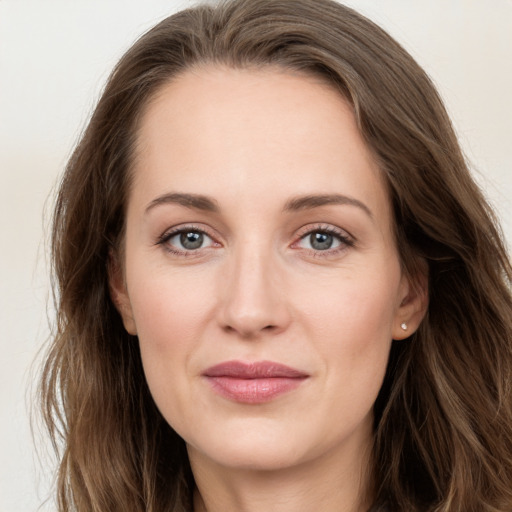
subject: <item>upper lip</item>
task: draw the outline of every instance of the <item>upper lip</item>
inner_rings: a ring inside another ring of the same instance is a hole
[[[274,378],[304,378],[309,376],[304,372],[277,362],[267,361],[250,362],[234,361],[226,361],[211,367],[204,371],[203,375],[209,377],[227,377],[243,379]]]

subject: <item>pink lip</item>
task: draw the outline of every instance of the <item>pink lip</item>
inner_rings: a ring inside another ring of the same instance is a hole
[[[227,361],[207,369],[203,374],[210,383],[214,391],[224,397],[237,402],[255,404],[267,402],[298,387],[309,375],[303,372],[279,363],[264,361],[252,363],[246,363],[239,361]]]

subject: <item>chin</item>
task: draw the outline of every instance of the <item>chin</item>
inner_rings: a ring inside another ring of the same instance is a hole
[[[206,457],[213,461],[215,464],[223,467],[241,471],[248,471],[263,472],[280,471],[300,465],[303,461],[296,450],[292,448],[275,450],[276,446],[262,446],[256,445],[240,447],[229,445],[215,453],[210,446],[208,452],[201,452],[200,458]],[[191,450],[189,446],[189,454]]]
[[[197,439],[187,444],[189,454],[199,460],[205,458],[220,466],[241,470],[266,471],[280,470],[298,465],[308,458],[308,443],[287,431],[266,425],[250,426],[240,427],[235,434],[229,428],[216,434],[210,431],[208,439]]]

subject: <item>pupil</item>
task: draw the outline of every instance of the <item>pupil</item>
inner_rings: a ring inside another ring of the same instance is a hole
[[[197,249],[201,247],[203,243],[203,238],[204,238],[202,233],[194,232],[188,232],[180,234],[180,241],[183,247],[190,250]]]
[[[333,236],[327,233],[316,232],[310,235],[310,242],[312,247],[316,250],[327,250],[332,246],[333,242]]]

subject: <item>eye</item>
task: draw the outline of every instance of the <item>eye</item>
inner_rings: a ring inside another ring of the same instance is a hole
[[[322,251],[327,250],[340,245],[340,241],[333,235],[329,233],[317,231],[308,235],[301,240],[301,246],[305,245],[312,249]]]
[[[215,244],[214,240],[202,230],[191,228],[180,228],[166,233],[159,239],[158,243],[164,245],[169,251],[180,254],[194,251],[205,248],[214,246]]]
[[[320,229],[310,230],[302,236],[296,244],[297,247],[318,252],[331,252],[355,245],[354,244],[353,240],[347,235],[332,228],[322,228]]]

